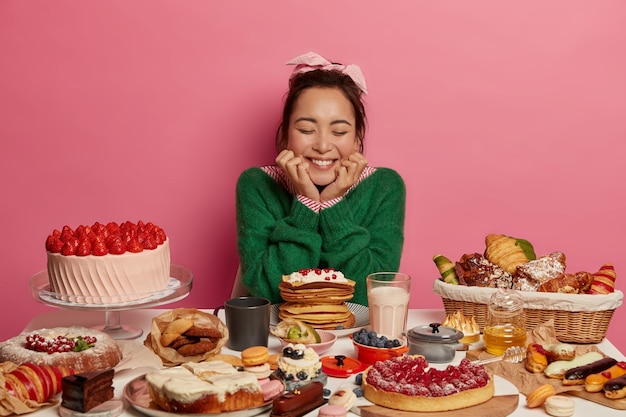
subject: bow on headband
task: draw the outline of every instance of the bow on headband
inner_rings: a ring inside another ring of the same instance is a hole
[[[287,62],[286,65],[297,65],[290,77],[291,80],[295,75],[318,69],[327,70],[336,70],[350,77],[361,90],[367,95],[367,89],[364,77],[359,66],[354,64],[348,65],[336,64],[332,63],[321,56],[314,52],[309,52],[299,56]]]

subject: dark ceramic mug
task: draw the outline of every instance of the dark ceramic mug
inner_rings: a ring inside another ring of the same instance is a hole
[[[226,325],[229,331],[229,339],[227,344],[230,349],[237,351],[241,351],[252,346],[268,346],[271,304],[269,300],[261,297],[246,296],[231,299],[225,302],[224,305],[215,308],[213,314],[217,315],[220,309],[224,309],[225,313]]]

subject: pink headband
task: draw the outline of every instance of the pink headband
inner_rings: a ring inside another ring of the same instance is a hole
[[[348,65],[336,64],[332,63],[321,56],[314,52],[309,52],[299,56],[287,62],[286,65],[297,65],[290,77],[291,80],[295,75],[318,69],[327,70],[336,70],[350,77],[361,90],[367,95],[367,89],[364,77],[359,66],[354,64]]]

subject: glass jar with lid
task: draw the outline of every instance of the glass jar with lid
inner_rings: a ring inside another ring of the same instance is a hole
[[[499,280],[497,290],[490,298],[488,306],[487,316],[484,327],[483,336],[486,351],[491,354],[500,356],[509,348],[513,346],[525,347],[527,338],[525,324],[525,320],[523,304],[523,299],[518,292],[508,287],[504,280]]]

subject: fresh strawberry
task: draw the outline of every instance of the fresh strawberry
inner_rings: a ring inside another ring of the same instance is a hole
[[[91,254],[97,256],[103,256],[107,254],[108,253],[108,249],[105,243],[103,238],[99,237],[92,243],[92,245]]]
[[[126,247],[124,242],[123,242],[121,237],[113,237],[112,239],[111,237],[107,243],[107,246],[110,254],[122,254],[126,251]]]
[[[153,249],[157,248],[158,245],[156,240],[154,236],[147,233],[142,243],[144,249]]]
[[[92,245],[88,238],[84,237],[79,240],[79,241],[75,254],[78,256],[86,256],[91,254],[92,249]]]
[[[62,249],[61,248],[61,253],[66,256],[73,255],[77,252],[76,251],[79,241],[77,238],[72,236],[66,241]]]
[[[126,246],[127,251],[134,253],[137,253],[143,251],[143,248],[139,241],[137,237],[131,237],[129,241]]]

